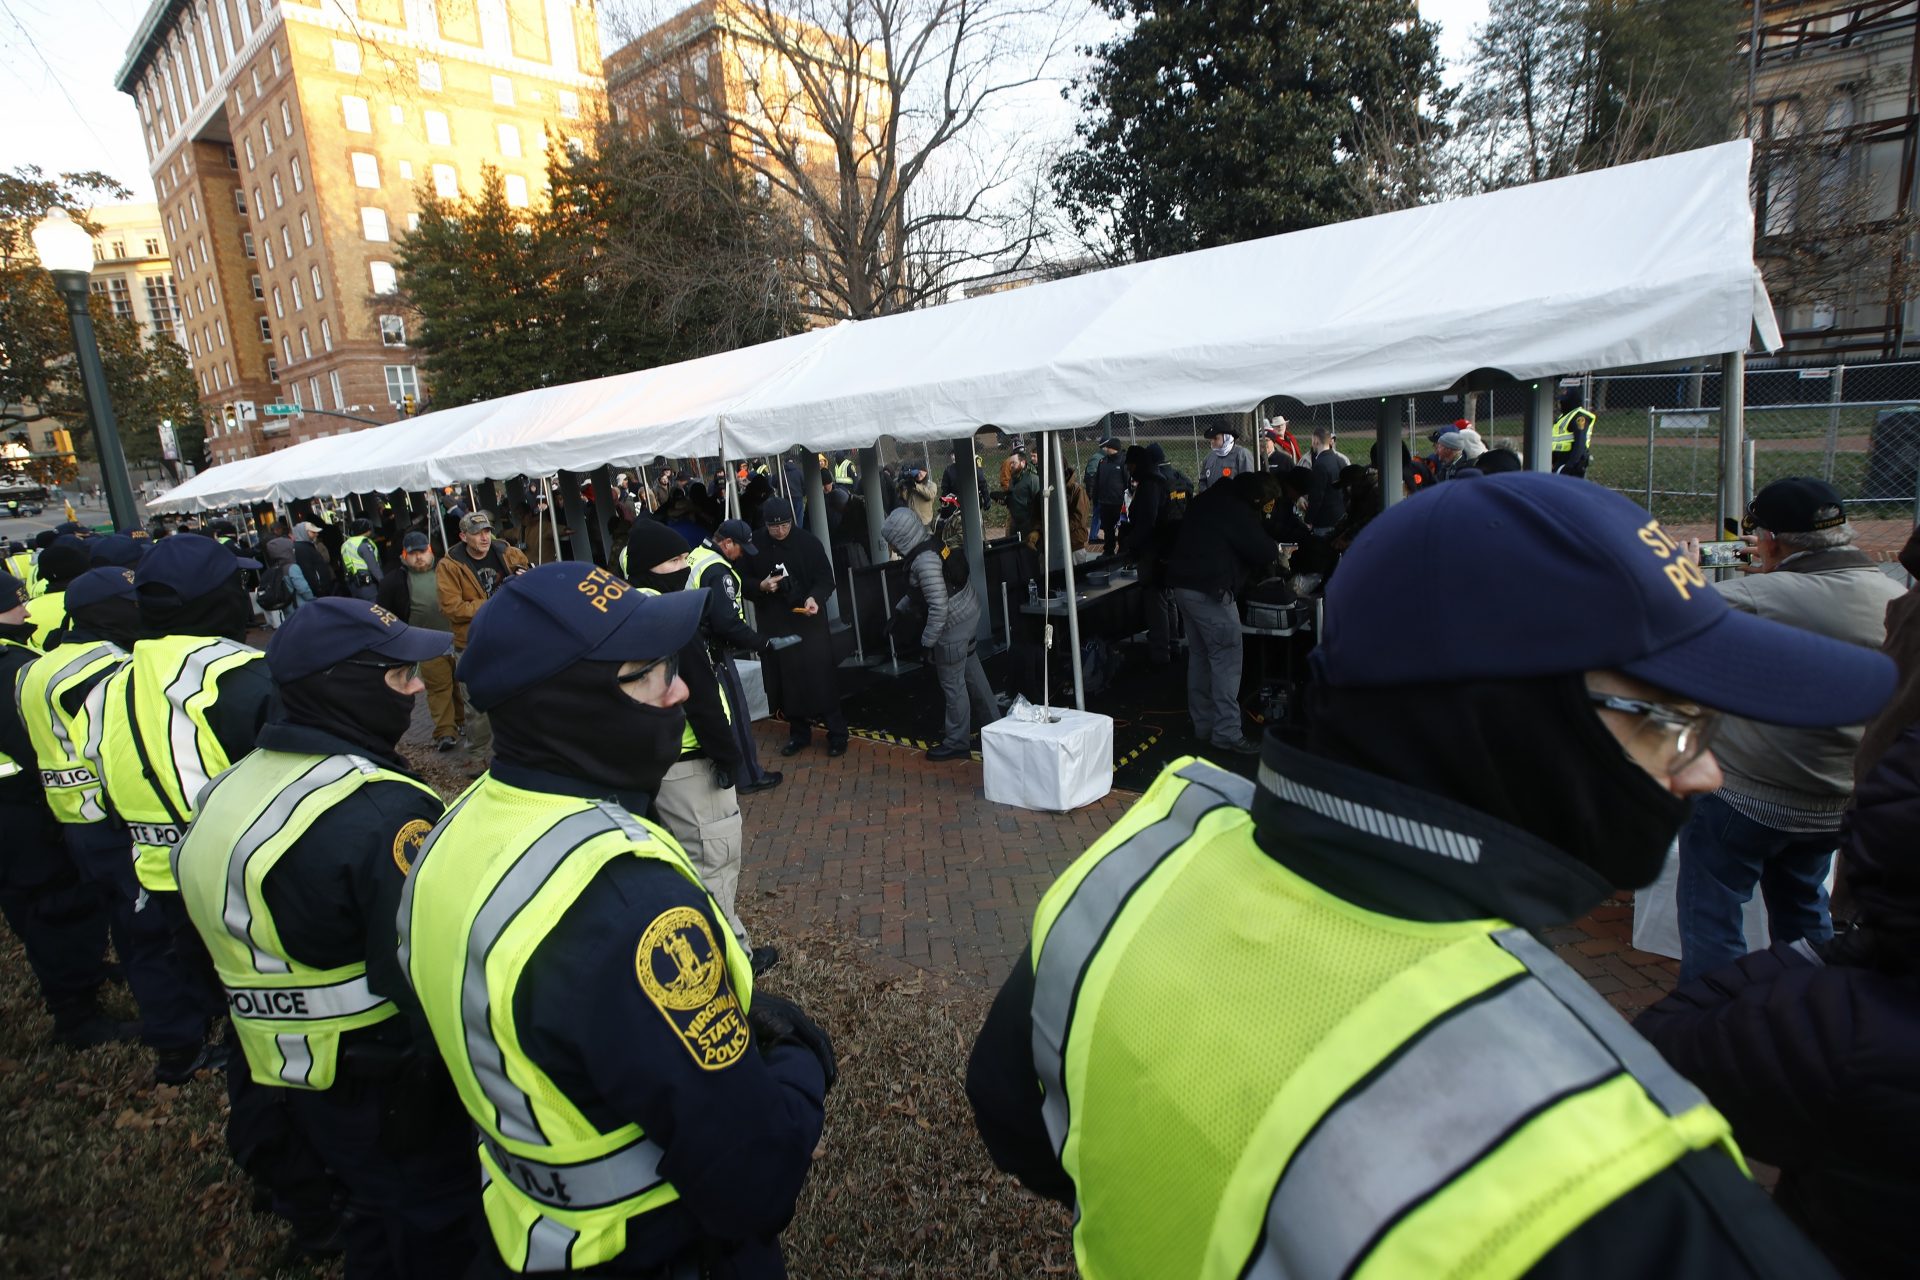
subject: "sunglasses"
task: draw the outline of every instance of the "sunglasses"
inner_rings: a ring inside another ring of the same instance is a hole
[[[654,661],[629,674],[616,674],[616,682],[624,686],[641,682],[657,669],[665,667],[664,684],[671,685],[678,673],[679,661],[679,653],[674,653]]]
[[[340,665],[346,665],[379,670],[384,673],[397,671],[402,673],[402,684],[410,683],[421,678],[420,663],[398,663],[357,659],[347,659]]]
[[[1629,754],[1634,755],[1636,747],[1670,778],[1679,775],[1706,753],[1721,723],[1720,713],[1710,709],[1657,702],[1588,690],[1589,703],[1624,714],[1641,717],[1641,721],[1625,744]]]

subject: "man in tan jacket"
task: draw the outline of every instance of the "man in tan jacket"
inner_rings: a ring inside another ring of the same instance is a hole
[[[459,526],[460,545],[452,547],[436,568],[440,607],[451,625],[456,658],[465,651],[470,623],[506,578],[528,571],[528,558],[518,549],[494,539],[491,517],[483,510],[464,515]],[[485,770],[491,753],[492,739],[489,718],[474,707],[463,682],[461,687],[469,749],[473,759],[468,771],[475,775]]]

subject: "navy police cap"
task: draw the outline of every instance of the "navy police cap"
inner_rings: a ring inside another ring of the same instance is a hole
[[[130,568],[114,566],[95,567],[77,577],[65,588],[65,603],[69,613],[118,597],[135,598],[135,574]]]
[[[131,568],[137,566],[143,558],[145,550],[153,544],[146,540],[136,541],[127,535],[113,534],[89,540],[86,550],[94,567],[109,566]]]
[[[585,562],[563,561],[543,565],[508,579],[475,615],[457,674],[476,709],[484,711],[582,661],[642,662],[677,652],[693,637],[705,605],[705,591],[692,589],[661,596],[644,595],[621,577]]]
[[[1515,472],[1490,478],[1488,484],[1445,484],[1386,510],[1359,535],[1328,586],[1325,634],[1314,660],[1330,686],[1411,686],[1431,680],[1433,652],[1446,653],[1449,677],[1470,680],[1514,679],[1597,670],[1616,670],[1711,708],[1769,723],[1807,728],[1859,724],[1872,717],[1893,693],[1896,671],[1890,659],[1873,650],[1736,611],[1682,553],[1677,539],[1643,508],[1599,485],[1564,476]],[[1472,547],[1480,561],[1479,571],[1450,581],[1445,591],[1424,590],[1412,576],[1437,547]]]
[[[304,604],[289,617],[275,633],[266,650],[267,667],[277,683],[287,683],[307,677],[365,652],[399,665],[416,663],[447,654],[452,646],[450,633],[409,626],[390,611],[368,600],[327,597]]]
[[[136,587],[143,590],[151,586],[164,588],[186,601],[206,596],[231,580],[239,570],[260,568],[259,561],[235,556],[228,548],[212,539],[191,537],[171,538],[155,541],[136,569]]]
[[[27,587],[20,579],[8,573],[0,572],[0,613],[9,612],[25,606],[29,599]]]

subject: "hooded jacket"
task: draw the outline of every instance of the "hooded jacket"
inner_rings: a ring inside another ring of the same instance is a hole
[[[922,632],[921,646],[929,650],[942,643],[953,644],[972,641],[977,628],[979,609],[977,594],[971,589],[950,593],[938,554],[916,555],[921,547],[931,545],[928,532],[911,510],[903,507],[889,514],[882,526],[883,537],[895,554],[908,560],[907,571],[914,586],[925,601],[927,620]]]

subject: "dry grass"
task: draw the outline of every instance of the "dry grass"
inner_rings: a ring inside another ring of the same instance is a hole
[[[821,934],[784,938],[773,921],[749,921],[783,948],[784,962],[762,985],[801,1003],[835,1038],[841,1069],[814,1169],[784,1243],[794,1277],[1026,1277],[1073,1274],[1067,1212],[1021,1190],[986,1161],[962,1087],[967,1050],[986,1008],[987,993],[884,966],[857,940]],[[287,1254],[287,1236],[273,1217],[250,1213],[248,1187],[224,1151],[225,1087],[208,1073],[179,1090],[151,1085],[151,1055],[136,1045],[74,1053],[50,1046],[50,1028],[16,941],[0,933],[0,1259],[0,1277],[337,1277],[339,1267],[305,1265]],[[133,1016],[124,990],[111,988],[108,1001],[123,1016]],[[436,762],[428,767],[444,790],[457,780]]]

